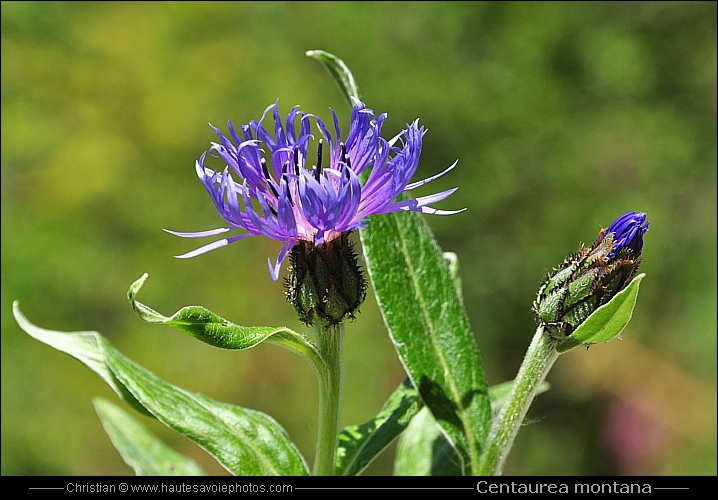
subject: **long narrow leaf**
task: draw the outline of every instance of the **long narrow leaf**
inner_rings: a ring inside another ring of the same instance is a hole
[[[270,417],[260,412],[218,402],[198,393],[193,393],[169,384],[124,356],[97,332],[59,332],[38,328],[26,319],[15,301],[14,308],[15,318],[23,330],[31,336],[76,358],[100,375],[121,397],[134,406],[140,405],[147,412],[169,427],[181,433],[201,446],[217,459],[227,470],[236,475],[308,475],[308,470],[302,456],[284,430]]]
[[[361,95],[353,75],[343,60],[332,54],[322,50],[311,50],[306,52],[306,55],[315,59],[321,62],[335,81],[342,95],[350,106],[353,106],[352,98],[361,99]]]
[[[407,378],[391,395],[382,409],[376,417],[362,424],[346,427],[339,435],[339,442],[337,470],[337,475],[353,476],[358,474],[401,433],[409,424],[412,419],[423,406],[417,391]]]
[[[372,218],[361,234],[369,274],[385,321],[400,358],[409,376],[448,439],[456,449],[461,460],[463,473],[470,473],[476,468],[491,422],[491,407],[476,345],[454,277],[426,222],[419,213],[401,212]]]
[[[126,412],[115,405],[104,399],[96,398],[93,403],[105,429],[115,447],[120,453],[124,461],[135,470],[137,476],[200,476],[205,474],[195,461],[175,451],[162,442]]]
[[[145,322],[170,326],[208,344],[225,349],[239,350],[251,348],[265,341],[285,347],[305,357],[318,368],[322,366],[320,355],[314,346],[300,334],[286,327],[247,327],[236,324],[224,318],[201,306],[185,306],[169,317],[163,315],[144,304],[136,300],[136,295],[142,287],[148,276],[146,272],[142,277],[135,281],[128,290],[128,299],[135,313]]]
[[[172,386],[150,372],[143,369],[110,347],[105,349],[105,356],[113,370],[130,391],[140,401],[162,422],[196,442],[214,456],[232,473],[238,475],[307,475],[307,469],[302,457],[283,429],[270,417],[260,412],[214,401],[206,396]]]
[[[102,378],[118,396],[139,412],[147,416],[153,416],[127,389],[118,379],[106,362],[102,353],[101,343],[106,341],[95,331],[80,331],[68,333],[44,329],[32,324],[22,313],[19,308],[19,304],[16,300],[13,304],[13,313],[16,320],[21,329],[34,338],[77,359]]]

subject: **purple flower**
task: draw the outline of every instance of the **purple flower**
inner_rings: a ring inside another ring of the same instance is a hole
[[[419,198],[396,201],[400,194],[428,183],[452,169],[457,162],[439,174],[417,182],[410,181],[418,166],[425,129],[415,121],[389,142],[379,135],[387,114],[377,116],[360,101],[355,101],[348,135],[342,140],[337,117],[332,110],[335,136],[318,117],[292,108],[284,123],[279,114],[277,101],[266,109],[260,121],[241,126],[241,135],[229,124],[229,138],[213,127],[220,140],[209,148],[210,155],[221,158],[227,165],[221,173],[205,167],[206,151],[196,163],[196,171],[220,214],[229,225],[217,229],[199,232],[169,232],[178,236],[194,238],[220,235],[236,229],[244,232],[208,244],[178,257],[185,258],[196,256],[250,236],[262,235],[283,242],[276,263],[268,262],[272,279],[277,280],[281,265],[297,242],[303,239],[317,246],[336,239],[343,233],[364,227],[368,216],[405,210],[442,215],[461,212],[434,209],[429,205],[447,198],[456,188]],[[314,138],[311,132],[311,120],[315,120],[322,139],[318,141],[315,163],[308,159],[310,144]],[[264,127],[264,120],[271,109],[275,123],[273,134]],[[358,177],[367,170],[367,181],[362,185]]]
[[[627,248],[634,257],[641,253],[643,246],[643,236],[648,230],[650,222],[646,222],[646,213],[632,211],[623,215],[613,222],[606,230],[602,232],[601,240],[608,234],[613,233],[613,247],[606,260],[609,261],[622,250]]]

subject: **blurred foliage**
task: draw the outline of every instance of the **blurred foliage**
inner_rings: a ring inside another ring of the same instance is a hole
[[[16,299],[31,322],[54,330],[100,330],[125,354],[173,384],[272,415],[285,427],[311,464],[317,407],[316,379],[304,361],[276,346],[260,346],[248,352],[222,352],[168,329],[140,323],[124,296],[130,283],[149,272],[142,299],[164,314],[194,303],[245,325],[283,325],[302,330],[278,283],[270,281],[265,259],[278,253],[280,243],[252,238],[192,260],[172,259],[197,243],[163,233],[161,228],[195,232],[224,225],[194,173],[194,162],[216,137],[207,124],[247,123],[278,98],[283,114],[294,105],[327,119],[332,106],[346,129],[349,109],[320,64],[303,54],[313,48],[341,56],[355,74],[368,107],[390,114],[384,129],[388,138],[417,116],[428,129],[417,180],[438,172],[459,158],[458,168],[417,195],[460,186],[440,208],[469,208],[458,216],[427,218],[444,250],[456,252],[460,260],[466,305],[491,385],[513,377],[536,326],[529,308],[544,273],[626,210],[646,211],[651,221],[641,271],[647,273],[633,318],[621,340],[564,355],[549,376],[552,389],[538,398],[515,444],[505,474],[716,475],[716,2],[2,2],[2,303],[2,475],[131,475],[105,434],[90,400],[95,396],[114,397],[103,383],[78,363],[23,334],[12,319],[11,302]],[[371,293],[357,321],[347,326],[344,424],[356,424],[374,416],[404,376]],[[224,474],[202,450],[146,418],[141,420],[173,447],[195,458],[211,474]],[[367,470],[368,474],[391,474],[392,448]]]

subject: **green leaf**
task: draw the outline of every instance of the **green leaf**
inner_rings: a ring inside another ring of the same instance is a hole
[[[195,461],[178,453],[158,439],[132,417],[117,406],[104,399],[96,398],[93,401],[96,410],[108,435],[126,463],[133,468],[137,476],[201,476],[205,474]]]
[[[361,233],[368,271],[386,324],[399,356],[412,382],[451,443],[455,446],[462,461],[463,473],[468,474],[476,468],[491,422],[491,407],[477,349],[455,278],[423,217],[415,212],[401,212],[372,217]]]
[[[376,417],[360,425],[348,426],[339,433],[339,446],[337,456],[337,475],[352,476],[359,474],[380,453],[407,427],[412,419],[419,411],[424,406],[417,391],[407,378],[394,392]]]
[[[307,468],[301,456],[283,429],[270,417],[258,411],[246,409],[215,401],[203,395],[172,386],[135,364],[115,350],[106,350],[105,356],[116,375],[140,401],[162,422],[193,440],[213,455],[232,473],[238,475],[307,475]]]
[[[636,276],[622,291],[617,294],[608,302],[594,311],[566,340],[557,346],[558,352],[564,352],[579,345],[588,345],[605,342],[614,338],[618,337],[630,320],[636,303],[640,282],[645,276],[645,272]]]
[[[397,449],[394,466],[394,476],[456,476],[462,474],[461,460],[454,449],[444,435],[440,427],[429,410],[425,406],[412,420],[408,427],[401,436]]]
[[[107,364],[102,353],[102,348],[100,343],[105,342],[98,333],[91,331],[64,333],[40,328],[32,324],[20,311],[18,301],[13,302],[13,314],[19,326],[32,337],[48,345],[77,359],[102,378],[118,396],[139,412],[147,416],[153,416],[126,388],[117,378],[115,374]]]
[[[166,425],[194,441],[216,458],[227,470],[236,475],[308,475],[308,470],[301,455],[284,430],[270,417],[259,412],[215,401],[201,394],[190,392],[167,383],[155,375],[125,357],[97,332],[59,332],[38,328],[23,316],[16,301],[14,307],[15,318],[23,330],[31,336],[76,358],[100,375],[121,397],[134,406],[140,405],[150,414]]]
[[[404,476],[453,476],[461,474],[460,460],[455,451],[443,434],[440,427],[429,410],[425,406],[412,420],[408,427],[402,434],[397,449],[394,467],[394,474]],[[493,413],[496,415],[505,402],[513,384],[513,380],[489,387],[489,393]],[[544,392],[550,388],[548,382],[542,382],[537,394]]]
[[[315,347],[301,335],[286,327],[245,327],[231,322],[201,306],[185,306],[170,317],[165,316],[136,300],[136,296],[149,274],[145,273],[142,277],[135,281],[128,290],[128,299],[135,313],[145,322],[170,326],[190,335],[199,340],[216,347],[235,350],[251,348],[265,341],[285,347],[305,357],[317,366],[322,365],[319,354]]]
[[[350,106],[353,106],[352,98],[361,99],[359,90],[355,80],[350,70],[342,60],[334,55],[322,50],[308,50],[305,55],[316,59],[322,63],[329,73],[334,79],[338,86],[343,96]]]

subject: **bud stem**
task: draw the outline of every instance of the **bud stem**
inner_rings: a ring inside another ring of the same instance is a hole
[[[314,470],[314,476],[332,476],[336,474],[337,451],[338,437],[343,391],[343,353],[344,325],[341,323],[336,325],[324,326],[315,325],[317,336],[317,346],[324,363],[324,369],[319,371],[319,412],[318,431]]]
[[[479,466],[478,475],[489,476],[501,475],[505,460],[513,444],[514,440],[540,385],[545,378],[560,353],[556,350],[558,342],[545,333],[542,324],[537,330],[528,349],[523,362],[515,379],[506,403],[502,408],[493,423]]]

